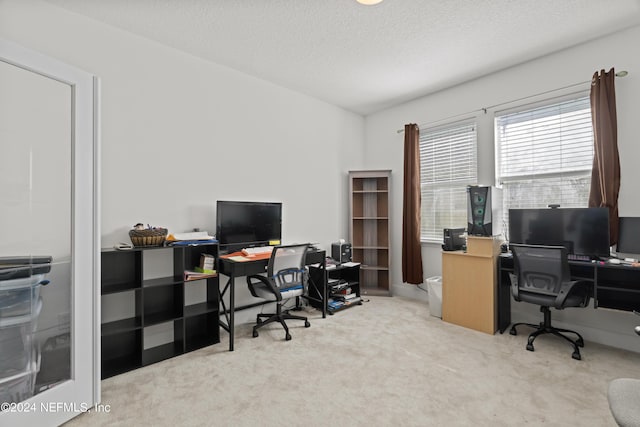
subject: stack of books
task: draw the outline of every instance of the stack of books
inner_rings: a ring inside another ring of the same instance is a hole
[[[347,288],[349,292],[347,293],[336,293],[332,294],[331,299],[335,300],[334,301],[342,303],[342,305],[349,305],[360,301],[362,299],[359,297],[354,293],[352,293],[350,288]]]
[[[330,298],[328,301],[328,305],[329,309],[335,310],[344,306],[347,306],[361,301],[361,298],[356,295],[353,291],[350,285],[346,282],[334,284],[331,288],[331,293]]]
[[[329,298],[331,299],[328,299],[327,304],[328,309],[332,310],[336,310],[344,306],[345,305],[343,301],[338,301],[333,299],[333,298]]]
[[[202,273],[215,274],[215,259],[213,255],[202,252],[200,260],[200,265],[195,268],[196,271]]]
[[[215,269],[215,257],[210,254],[202,253],[200,259],[200,265],[195,267],[194,270],[185,270],[184,275],[184,281],[198,280],[216,276],[217,272]]]

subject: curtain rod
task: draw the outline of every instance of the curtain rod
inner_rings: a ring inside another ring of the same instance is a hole
[[[508,104],[521,101],[555,92],[583,85],[592,82],[589,80],[546,91],[536,94],[505,102],[481,108],[464,113],[451,116],[431,122],[419,124],[418,127],[428,126],[445,121],[448,121],[452,119],[468,116],[480,112],[487,113],[488,110]],[[615,73],[615,77],[624,77],[628,75],[627,71],[623,70]],[[397,132],[399,134],[404,132],[404,129],[398,129]]]

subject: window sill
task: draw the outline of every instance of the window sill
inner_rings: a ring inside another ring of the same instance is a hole
[[[421,239],[421,245],[430,245],[434,244],[437,245],[442,245],[442,240],[430,239]]]

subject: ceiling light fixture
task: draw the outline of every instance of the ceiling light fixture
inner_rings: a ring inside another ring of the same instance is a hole
[[[365,5],[375,5],[383,1],[381,0],[357,0],[358,3]]]

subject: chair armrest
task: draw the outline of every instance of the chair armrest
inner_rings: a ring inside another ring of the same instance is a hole
[[[513,297],[515,301],[520,301],[519,294],[518,279],[517,275],[513,273],[509,273],[509,275],[511,286],[511,292]]]
[[[578,280],[579,281],[572,281],[562,282],[560,290],[555,300],[554,304],[554,308],[559,309],[563,309],[567,297],[571,294],[574,288],[578,285],[583,286],[586,282]],[[585,301],[583,301],[583,304],[586,305],[586,301],[588,301],[589,293],[585,291]]]
[[[279,291],[274,284],[272,280],[265,276],[261,275],[251,275],[246,277],[247,284],[252,295],[259,298],[259,296],[256,292],[254,286],[259,283],[264,284],[276,297],[279,302],[282,298]]]

